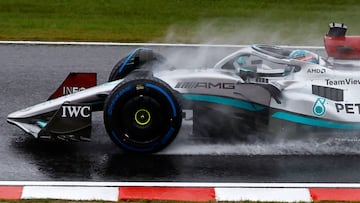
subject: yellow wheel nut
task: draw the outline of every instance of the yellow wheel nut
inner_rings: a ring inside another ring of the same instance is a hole
[[[151,120],[151,115],[149,111],[145,109],[140,109],[136,111],[135,116],[135,120],[138,125],[144,126],[148,124]]]

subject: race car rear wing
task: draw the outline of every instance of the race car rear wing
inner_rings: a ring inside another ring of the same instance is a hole
[[[330,23],[329,26],[329,30],[328,34],[324,37],[324,43],[327,54],[329,57],[333,57],[334,59],[351,60],[360,60],[360,36],[346,36],[347,26],[343,24],[337,23]]]

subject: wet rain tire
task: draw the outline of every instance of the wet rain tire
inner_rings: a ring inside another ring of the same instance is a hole
[[[169,145],[175,138],[181,126],[182,118],[182,112],[181,107],[177,99],[176,94],[165,82],[153,77],[146,77],[142,78],[135,78],[127,79],[116,86],[106,100],[104,108],[104,121],[107,132],[113,141],[120,147],[128,151],[144,153],[151,153],[159,151]]]

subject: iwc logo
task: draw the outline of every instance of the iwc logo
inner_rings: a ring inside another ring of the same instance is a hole
[[[324,98],[318,98],[314,103],[312,109],[313,114],[316,116],[322,116],[326,113],[326,109],[325,105],[326,99]]]

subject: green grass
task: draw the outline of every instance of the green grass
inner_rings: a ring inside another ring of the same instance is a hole
[[[21,0],[0,0],[0,40],[88,41],[135,42],[203,43],[221,43],[238,44],[261,43],[294,44],[304,44],[311,45],[315,43],[320,44],[323,34],[327,32],[327,24],[333,21],[346,23],[350,28],[351,33],[360,34],[360,26],[358,22],[360,18],[360,5],[357,0],[338,0],[334,1],[312,0],[295,1],[291,0],[145,0],[41,0],[34,1]]]

